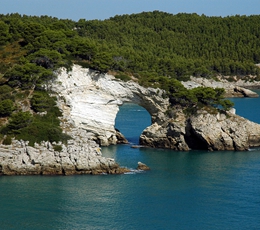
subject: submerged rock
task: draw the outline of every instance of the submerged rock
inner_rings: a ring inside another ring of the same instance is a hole
[[[142,148],[146,146],[138,145],[132,145],[131,148]]]
[[[137,170],[144,170],[142,171],[150,170],[150,168],[145,164],[141,162],[138,162]]]

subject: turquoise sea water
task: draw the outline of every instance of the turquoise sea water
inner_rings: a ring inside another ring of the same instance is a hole
[[[128,145],[120,145],[102,148],[103,155],[115,158],[123,166],[135,168],[139,160],[151,167],[151,171],[124,175],[80,176],[18,176],[12,177],[4,176],[0,177],[0,229],[86,229],[101,230],[111,229],[116,230],[159,229],[260,229],[260,151],[256,150],[244,152],[213,152],[201,151],[179,152],[167,150],[158,150],[145,148],[135,149]],[[128,104],[121,108],[116,121],[116,126],[128,139],[133,144],[138,144],[138,138],[142,130],[150,124],[150,117],[144,109],[136,105]],[[259,98],[254,99],[232,99],[236,105],[237,113],[260,123]]]

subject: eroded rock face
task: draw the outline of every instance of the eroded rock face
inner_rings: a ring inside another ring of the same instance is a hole
[[[162,124],[154,123],[143,131],[139,139],[140,144],[142,145],[151,147],[156,148],[164,148],[183,151],[187,151],[191,149],[190,148],[187,144],[185,140],[186,128],[186,118],[182,111],[181,110],[177,110],[174,115],[175,118],[171,118],[165,119],[163,123]]]
[[[205,111],[201,111],[195,116],[190,116],[189,118],[185,118],[185,116],[178,116],[174,119],[170,119],[162,125],[153,124],[153,125],[144,130],[140,138],[140,144],[152,147],[167,148],[176,150],[185,151],[192,149],[219,150],[233,150],[240,151],[247,150],[251,147],[260,146],[260,125],[255,123],[229,112],[225,114],[211,114]]]
[[[105,74],[100,74],[90,70],[74,65],[71,71],[67,72],[65,69],[61,69],[57,81],[52,85],[52,90],[59,95],[59,106],[63,111],[64,119],[73,126],[84,129],[85,131],[93,134],[93,139],[102,146],[114,144],[118,141],[115,128],[115,119],[121,105],[128,102],[139,104],[145,108],[150,114],[153,122],[157,121],[160,123],[169,104],[168,99],[162,99],[163,90],[149,88],[145,88],[132,81],[128,82],[119,81],[113,76]]]
[[[62,151],[55,151],[54,145],[48,142],[43,142],[32,147],[28,145],[28,142],[13,140],[12,145],[0,145],[0,175],[60,175],[83,174],[118,174],[128,172],[128,169],[122,168],[112,159],[103,157],[99,146],[94,141],[81,139],[80,136],[73,140],[69,140],[66,146],[60,143],[58,144],[62,146]]]

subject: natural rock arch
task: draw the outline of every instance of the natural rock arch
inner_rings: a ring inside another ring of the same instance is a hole
[[[102,146],[105,146],[117,143],[117,133],[115,129],[115,119],[121,105],[125,102],[131,102],[139,105],[145,108],[151,114],[152,125],[146,128],[140,136],[140,144],[158,148],[168,148],[176,150],[186,150],[202,147],[209,150],[246,150],[253,146],[260,146],[260,125],[249,121],[236,115],[231,113],[223,114],[211,114],[206,111],[188,117],[183,113],[182,109],[174,111],[174,115],[167,116],[170,107],[168,98],[163,99],[163,91],[159,89],[149,88],[145,88],[141,86],[133,81],[123,82],[108,74],[102,74],[74,65],[71,71],[67,73],[66,69],[61,69],[56,82],[52,86],[53,91],[58,94],[58,105],[63,111],[63,129],[78,129],[85,130],[87,136]],[[199,140],[199,146],[193,144]]]
[[[163,91],[159,89],[149,88],[145,88],[141,86],[133,81],[125,82],[118,80],[114,76],[106,74],[101,74],[91,70],[83,68],[75,64],[68,73],[64,67],[58,74],[57,80],[52,86],[52,90],[58,94],[59,101],[58,99],[59,106],[63,111],[64,120],[66,120],[65,124],[84,129],[89,132],[93,139],[95,139],[100,145],[104,146],[117,143],[115,124],[115,119],[121,105],[125,102],[129,102],[137,104],[145,108],[151,116],[152,122],[161,122],[167,109],[169,104],[168,100],[162,97]]]

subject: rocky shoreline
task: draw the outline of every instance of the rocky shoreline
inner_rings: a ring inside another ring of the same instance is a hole
[[[94,175],[99,174],[120,174],[131,171],[129,169],[121,168],[118,163],[116,163],[114,159],[103,157],[99,146],[93,140],[80,138],[81,137],[68,141],[67,145],[59,143],[42,142],[41,144],[35,144],[34,147],[29,146],[27,142],[23,141],[13,140],[12,145],[0,145],[0,175],[61,175],[90,174]],[[55,151],[55,146],[59,146],[61,147],[59,151]]]

